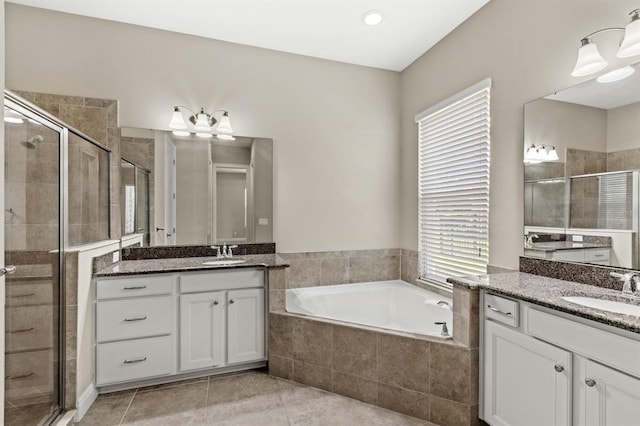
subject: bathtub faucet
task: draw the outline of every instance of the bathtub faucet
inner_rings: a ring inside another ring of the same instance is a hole
[[[442,327],[441,336],[446,337],[450,336],[449,335],[447,324],[446,322],[434,322],[435,325],[441,325]]]
[[[438,304],[436,305],[440,306],[444,306],[448,308],[452,311],[453,311],[453,307],[452,307],[451,303],[450,303],[446,301],[440,301],[436,303]]]

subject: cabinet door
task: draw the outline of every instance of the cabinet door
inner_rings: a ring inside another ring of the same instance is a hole
[[[490,321],[485,321],[484,358],[484,420],[493,425],[530,425],[534,426],[545,425],[569,425],[571,421],[571,353]]]
[[[593,425],[606,426],[615,426],[636,425],[640,424],[640,379],[622,373],[586,359],[584,371],[585,403],[581,408],[579,403],[577,408],[585,410],[585,424],[589,426]]]
[[[225,319],[225,292],[212,292],[182,295],[180,297],[180,370],[182,371],[220,366],[225,365],[225,332],[226,328]]]
[[[245,290],[238,290],[228,291],[228,363],[237,363],[264,359],[265,353],[264,334],[264,294],[263,289],[249,289]]]

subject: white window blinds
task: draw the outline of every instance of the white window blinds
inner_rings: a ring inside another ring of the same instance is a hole
[[[490,149],[490,94],[491,80],[487,79],[417,115],[416,120],[419,126],[419,272],[420,278],[444,287],[447,277],[486,273],[489,253],[489,183]]]

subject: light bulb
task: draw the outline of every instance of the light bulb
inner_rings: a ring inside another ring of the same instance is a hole
[[[169,128],[177,130],[182,130],[187,129],[187,126],[185,122],[181,112],[180,112],[178,107],[174,107],[174,110],[169,124],[168,125]]]

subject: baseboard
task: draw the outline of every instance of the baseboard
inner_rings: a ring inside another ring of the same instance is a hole
[[[93,384],[90,384],[82,393],[77,400],[77,404],[75,418],[74,417],[75,422],[79,422],[84,416],[98,396],[98,392]]]

